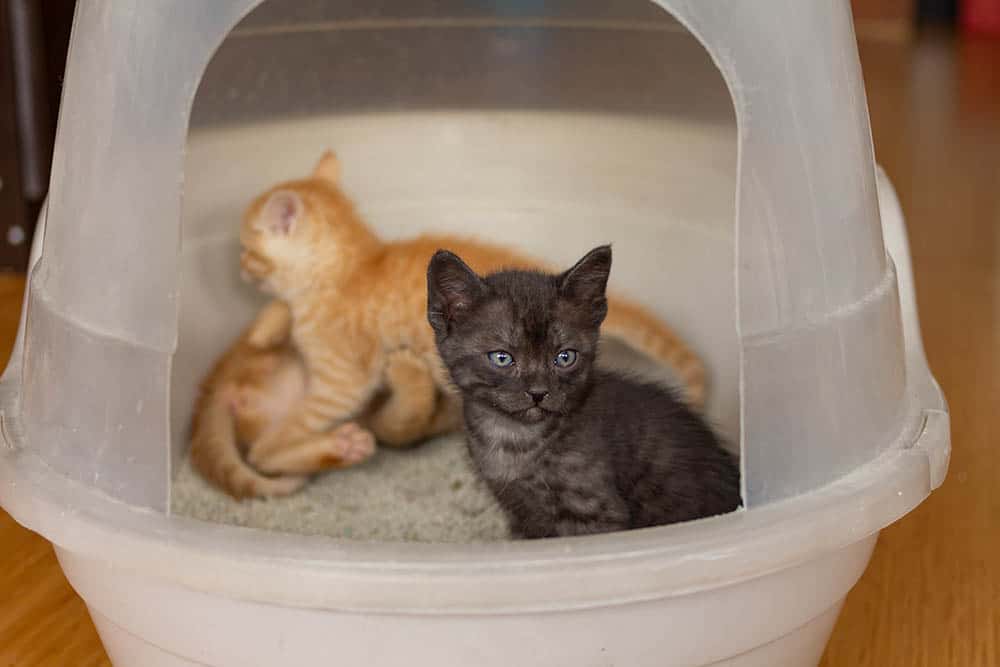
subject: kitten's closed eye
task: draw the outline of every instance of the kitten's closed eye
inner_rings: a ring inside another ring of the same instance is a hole
[[[513,357],[508,352],[501,350],[488,353],[488,357],[492,365],[496,367],[502,368],[511,366],[514,362]]]
[[[567,349],[559,352],[556,356],[554,361],[555,365],[561,368],[568,368],[574,365],[578,358],[578,354],[577,350]]]

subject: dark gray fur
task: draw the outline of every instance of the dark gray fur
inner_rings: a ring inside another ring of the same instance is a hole
[[[509,516],[515,536],[529,538],[590,534],[673,523],[732,511],[740,505],[738,466],[703,420],[664,387],[595,368],[600,327],[607,310],[605,290],[611,264],[610,246],[595,249],[562,275],[509,270],[481,278],[452,253],[439,250],[428,267],[428,315],[442,359],[462,394],[469,449],[475,466]],[[494,367],[487,354],[498,349],[511,353],[516,361],[507,368]],[[560,369],[553,360],[564,348],[578,351],[576,364]],[[544,396],[537,403],[529,392]]]

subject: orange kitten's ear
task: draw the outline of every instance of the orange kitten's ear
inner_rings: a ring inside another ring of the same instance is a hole
[[[340,175],[340,167],[339,162],[334,152],[328,150],[324,152],[313,171],[312,177],[316,179],[323,180],[335,185],[338,184]]]
[[[302,199],[296,192],[280,190],[271,194],[254,223],[254,227],[260,231],[277,236],[288,236],[294,231],[295,227],[303,212],[304,206]]]

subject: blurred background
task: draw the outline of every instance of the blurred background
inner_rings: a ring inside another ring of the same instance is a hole
[[[931,367],[946,392],[952,412],[953,455],[947,483],[912,514],[882,533],[871,565],[849,597],[824,660],[825,667],[994,667],[1000,664],[1000,516],[1000,458],[993,453],[1000,401],[1000,335],[996,323],[1000,298],[1000,0],[853,0],[859,49],[866,82],[876,156],[896,186],[908,224],[924,339]],[[45,196],[74,0],[0,0],[0,362],[5,362],[16,331],[29,245],[36,217]],[[62,576],[48,543],[17,525],[0,510],[0,665],[109,665],[83,605]]]

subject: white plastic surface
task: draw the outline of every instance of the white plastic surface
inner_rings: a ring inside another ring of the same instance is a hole
[[[809,623],[770,643],[735,657],[714,663],[709,667],[810,667],[818,663],[841,606],[836,605]],[[129,633],[92,610],[96,626],[115,665],[133,665],[145,667],[201,667],[204,663],[195,662],[168,652]],[[401,654],[397,662],[386,665],[421,665],[426,663]],[[607,662],[606,649],[599,660],[593,663],[585,661],[578,664],[608,665],[613,663]],[[329,654],[330,643],[322,640],[316,654]],[[449,665],[446,660],[433,665]],[[536,663],[529,661],[521,664],[531,665]],[[501,659],[507,656],[501,653],[497,656]],[[338,659],[342,657],[338,654],[330,659]],[[511,663],[499,662],[496,664],[507,665]],[[359,664],[372,664],[365,661]]]
[[[626,665],[636,667],[710,665],[805,667],[816,665],[844,595],[864,570],[875,542],[875,536],[806,565],[716,591],[667,597],[633,604],[595,607],[583,612],[453,615],[370,615],[254,604],[196,593],[104,568],[98,563],[60,553],[60,562],[71,582],[97,614],[98,626],[117,667],[182,664],[258,667],[308,665],[329,662],[370,667],[511,667],[551,667],[569,665]],[[774,663],[763,662],[763,657],[779,658]],[[171,663],[163,653],[176,656]]]

